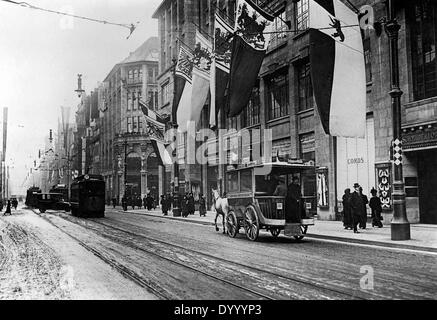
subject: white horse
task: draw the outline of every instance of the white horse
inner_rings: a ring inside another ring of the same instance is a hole
[[[220,231],[217,225],[217,219],[220,214],[222,217],[223,229],[223,233],[225,234],[226,233],[226,229],[225,224],[226,226],[226,220],[229,208],[227,198],[222,198],[219,194],[218,190],[216,190],[212,189],[213,197],[214,200],[213,207],[216,211],[215,224],[216,231]]]

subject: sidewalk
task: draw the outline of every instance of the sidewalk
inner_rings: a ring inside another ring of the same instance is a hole
[[[316,220],[315,225],[309,227],[307,237],[312,238],[342,241],[353,243],[376,245],[386,247],[417,250],[433,252],[437,253],[437,225],[411,224],[411,240],[405,241],[391,241],[391,231],[390,226],[384,226],[384,228],[372,228],[368,222],[366,230],[360,230],[360,234],[354,234],[352,230],[345,230],[341,221],[324,221]],[[160,217],[168,219],[173,219],[213,226],[216,212],[208,211],[206,217],[200,217],[198,212],[185,218],[181,217],[173,217],[170,211],[168,216],[163,216],[161,211],[158,207],[156,210],[149,211],[142,209],[128,210],[127,213],[142,214]],[[220,216],[217,222],[218,227],[222,230],[222,221]],[[115,208],[123,213],[121,206]]]

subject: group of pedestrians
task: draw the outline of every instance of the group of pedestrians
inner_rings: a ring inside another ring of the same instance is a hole
[[[382,228],[383,226],[381,220],[382,206],[380,198],[377,195],[377,189],[372,188],[371,192],[372,196],[369,203],[368,197],[364,194],[361,186],[357,182],[354,185],[354,191],[352,194],[350,188],[346,189],[342,199],[343,201],[343,218],[344,228],[348,230],[354,230],[354,233],[359,233],[358,228],[365,230],[367,222],[367,203],[372,210],[372,227]]]

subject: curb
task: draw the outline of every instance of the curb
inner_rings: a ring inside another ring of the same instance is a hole
[[[331,240],[349,243],[371,245],[388,248],[413,250],[420,251],[424,252],[437,253],[437,248],[421,247],[417,246],[400,244],[369,240],[361,239],[355,239],[343,237],[323,235],[314,234],[308,233],[305,237],[309,238],[327,240]],[[214,226],[214,222],[205,221],[201,221],[195,220],[188,218],[183,218],[170,216],[156,215],[148,213],[139,213],[128,211],[126,213],[138,215],[143,216],[145,215],[158,218],[194,223],[204,225],[210,225]],[[126,211],[118,211],[123,213]]]

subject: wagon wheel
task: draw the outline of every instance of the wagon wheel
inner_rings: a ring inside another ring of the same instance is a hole
[[[294,236],[295,239],[299,241],[303,239],[305,234],[306,234],[308,227],[307,225],[303,225],[305,226],[301,226],[302,234],[304,235],[300,236]]]
[[[259,220],[257,215],[253,207],[248,207],[245,212],[244,219],[245,229],[247,238],[252,241],[256,241],[258,237],[259,233]]]
[[[230,238],[235,238],[239,231],[239,227],[237,218],[234,212],[232,211],[230,211],[227,216],[226,222],[227,226],[227,232]]]
[[[276,237],[274,238],[278,237],[281,231],[279,228],[271,228],[270,231],[273,237]]]

